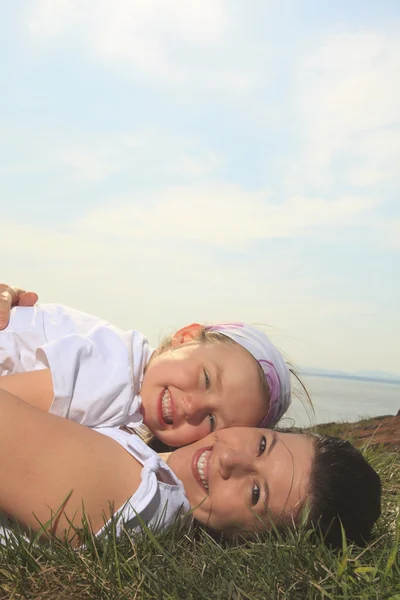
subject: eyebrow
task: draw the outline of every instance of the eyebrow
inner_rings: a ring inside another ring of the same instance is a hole
[[[260,512],[260,516],[265,516],[268,511],[269,513],[269,506],[270,492],[269,487],[267,482],[265,480],[264,485],[264,494],[265,498],[263,503],[263,507],[261,511]],[[278,438],[277,433],[273,430],[272,435],[273,439],[267,451],[266,456],[269,456],[272,451],[276,445]]]
[[[217,390],[221,392],[222,390],[222,379],[223,369],[219,366],[217,362],[215,362],[214,365],[215,365],[216,375],[216,384]]]
[[[276,431],[273,431],[272,438],[273,436],[273,439],[267,451],[267,452],[268,457],[274,448],[278,440],[278,437]]]
[[[223,372],[223,368],[219,366],[217,362],[214,362],[216,381],[216,385],[217,391],[221,393],[222,396],[222,389],[223,387],[222,382]],[[230,420],[225,417],[221,417],[221,421],[223,422],[223,428],[232,427],[232,424]]]

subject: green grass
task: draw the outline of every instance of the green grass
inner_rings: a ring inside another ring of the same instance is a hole
[[[40,600],[103,599],[117,600],[149,598],[160,599],[217,599],[226,600],[265,599],[282,600],[335,599],[400,600],[400,563],[398,553],[400,541],[400,454],[386,449],[369,449],[365,454],[381,476],[383,485],[383,514],[375,529],[373,541],[367,548],[345,547],[339,552],[330,551],[320,542],[316,542],[311,533],[301,530],[290,534],[284,539],[272,534],[266,534],[253,541],[234,545],[216,542],[204,530],[176,527],[162,535],[155,537],[150,534],[132,540],[125,536],[117,542],[111,537],[95,545],[89,539],[86,550],[78,552],[54,540],[50,545],[38,547],[21,539],[16,546],[0,549],[0,599],[17,599],[27,598]]]

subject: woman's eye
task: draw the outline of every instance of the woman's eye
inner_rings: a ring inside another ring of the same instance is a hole
[[[266,448],[266,437],[263,435],[261,438],[259,448],[259,456],[263,454]]]
[[[205,383],[206,390],[208,390],[210,386],[210,379],[208,374],[205,369],[204,371]]]
[[[254,484],[252,490],[252,505],[254,506],[258,503],[260,496],[260,489],[258,485],[259,484]]]
[[[215,429],[215,419],[214,415],[210,414],[209,416],[210,422],[210,430],[212,433]]]

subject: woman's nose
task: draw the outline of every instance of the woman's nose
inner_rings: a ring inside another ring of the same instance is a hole
[[[237,474],[248,472],[252,470],[252,462],[250,458],[245,454],[239,453],[229,448],[225,448],[220,451],[219,458],[220,472],[223,479],[229,479],[232,475]]]

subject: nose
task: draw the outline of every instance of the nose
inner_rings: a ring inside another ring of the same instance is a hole
[[[193,393],[191,394],[186,394],[183,398],[182,404],[183,408],[183,412],[184,416],[187,421],[191,421],[204,418],[205,410],[204,402],[202,402],[198,394]]]
[[[219,454],[220,473],[223,479],[227,480],[233,475],[247,473],[253,471],[253,464],[251,459],[245,454],[236,452],[236,451],[230,448],[223,448]]]

